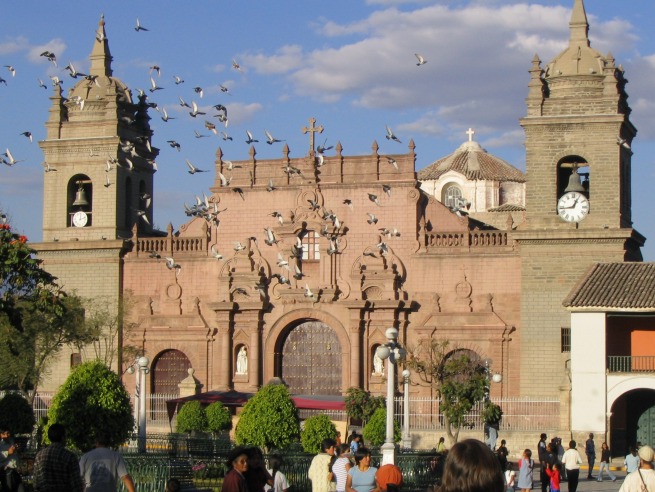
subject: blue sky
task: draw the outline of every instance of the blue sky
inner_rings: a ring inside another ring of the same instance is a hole
[[[155,226],[164,230],[170,221],[176,229],[186,221],[182,206],[213,185],[213,173],[187,174],[185,158],[201,169],[212,169],[219,145],[226,160],[248,159],[247,129],[261,141],[256,146],[258,158],[282,157],[282,144],[265,145],[265,129],[289,145],[292,158],[306,155],[309,143],[300,130],[313,116],[326,128],[322,136],[329,146],[341,141],[344,154],[368,154],[375,139],[382,153],[405,153],[410,138],[416,142],[417,170],[454,151],[467,138],[465,131],[472,126],[476,139],[490,152],[524,170],[523,132],[517,121],[524,115],[531,60],[536,52],[545,64],[566,46],[572,0],[509,1],[473,0],[410,1],[406,0],[256,1],[70,1],[58,3],[25,0],[3,4],[3,28],[0,32],[0,76],[8,82],[0,87],[0,149],[10,149],[15,159],[25,160],[11,167],[0,165],[0,209],[9,215],[13,226],[34,241],[41,241],[43,156],[36,142],[45,137],[44,123],[48,116],[51,74],[64,79],[64,94],[76,82],[62,70],[71,61],[79,72],[86,72],[100,14],[104,14],[115,75],[133,90],[150,88],[150,65],[162,67],[156,83],[165,88],[148,96],[175,119],[165,122],[152,110],[153,144],[160,149],[154,196]],[[636,229],[650,239],[643,251],[646,260],[655,262],[655,222],[651,216],[655,145],[655,36],[651,27],[655,17],[655,3],[651,0],[585,0],[592,46],[603,53],[611,52],[626,71],[633,122],[640,132],[633,144],[633,218]],[[220,103],[228,107],[230,141],[225,141],[204,129],[204,117],[191,118],[179,104],[179,97],[204,109]],[[46,49],[57,54],[58,68],[38,55]],[[403,144],[385,140],[385,125],[390,125]],[[417,68],[414,52],[421,53],[429,62]],[[181,144],[179,153],[165,141],[174,139]],[[136,17],[148,31],[135,31]],[[241,73],[230,67],[234,58],[242,67]],[[47,91],[38,86],[38,78],[49,84]],[[19,134],[30,130],[34,143]],[[197,86],[203,87],[203,99],[192,89]],[[220,92],[220,84],[229,88],[228,94]],[[175,85],[176,74],[186,82]],[[4,65],[15,67],[14,77]],[[208,136],[196,139],[194,131]]]

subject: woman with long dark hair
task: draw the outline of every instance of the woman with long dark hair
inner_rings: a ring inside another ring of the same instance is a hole
[[[357,449],[354,456],[355,462],[355,466],[349,469],[346,484],[346,492],[369,492],[377,488],[375,477],[377,468],[370,465],[371,459],[371,454],[368,448],[362,446]]]
[[[473,439],[467,439],[455,444],[449,451],[445,462],[441,485],[437,492],[505,492],[505,482],[498,458],[483,442]]]

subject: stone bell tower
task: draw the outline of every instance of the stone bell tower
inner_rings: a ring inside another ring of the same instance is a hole
[[[149,145],[152,134],[147,113],[148,105],[144,96],[135,101],[127,87],[118,79],[112,76],[111,58],[104,19],[100,19],[90,58],[91,64],[89,74],[77,74],[76,83],[65,98],[60,84],[55,86],[47,124],[47,138],[39,143],[50,171],[45,173],[44,196],[43,241],[92,240],[108,240],[131,236],[131,229],[136,224],[140,233],[152,232],[152,211],[153,175],[156,170],[155,159],[159,150]]]
[[[43,242],[33,245],[46,270],[55,275],[66,292],[74,293],[86,299],[100,300],[108,312],[117,312],[123,297],[123,257],[132,246],[130,238],[135,227],[142,234],[152,233],[153,203],[153,176],[156,170],[155,160],[159,151],[150,144],[152,133],[147,112],[149,106],[144,95],[135,102],[128,88],[118,79],[112,76],[111,57],[104,19],[100,19],[90,57],[89,74],[76,73],[76,82],[65,98],[60,83],[55,86],[46,126],[47,138],[39,143],[47,165],[44,180]],[[109,344],[99,348],[90,346],[78,353],[64,350],[52,370],[51,376],[41,387],[45,390],[56,388],[62,383],[77,362],[104,355],[112,350],[111,365],[115,367],[120,364],[122,336],[121,320],[117,319]]]
[[[644,238],[632,228],[631,203],[631,143],[637,132],[631,121],[624,73],[611,54],[603,55],[591,47],[588,35],[589,28],[583,0],[574,0],[570,23],[568,47],[543,67],[537,55],[533,58],[527,100],[527,115],[520,120],[526,136],[526,163],[528,180],[526,187],[526,220],[516,234],[522,257],[521,344],[521,393],[567,397],[569,385],[567,374],[568,349],[566,343],[571,317],[562,306],[562,300],[593,263],[607,261],[639,261]]]

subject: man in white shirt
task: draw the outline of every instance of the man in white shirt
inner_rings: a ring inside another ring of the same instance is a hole
[[[655,492],[655,471],[652,463],[655,458],[655,451],[649,446],[642,446],[638,452],[640,460],[640,466],[636,471],[627,475],[625,480],[618,492],[641,492],[645,490],[649,492]]]
[[[572,439],[569,444],[569,449],[563,454],[562,463],[566,470],[566,475],[568,478],[568,488],[569,492],[576,492],[578,484],[579,478],[580,466],[582,462],[581,456],[576,448],[577,443]]]
[[[636,447],[630,445],[630,453],[626,456],[624,460],[624,464],[626,468],[626,473],[630,473],[638,469],[640,464],[640,459],[637,453]]]

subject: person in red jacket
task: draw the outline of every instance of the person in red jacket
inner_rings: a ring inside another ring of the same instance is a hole
[[[550,479],[550,492],[560,492],[560,482],[561,478],[560,473],[560,466],[558,463],[554,463],[548,466],[545,470],[546,473]]]

